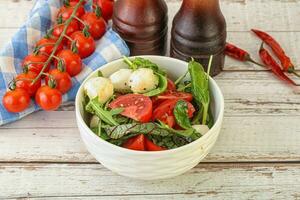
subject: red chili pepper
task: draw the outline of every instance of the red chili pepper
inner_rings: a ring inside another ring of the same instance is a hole
[[[284,73],[279,65],[273,58],[270,54],[263,46],[264,43],[263,42],[260,48],[259,53],[261,59],[266,66],[266,67],[270,68],[271,71],[280,79],[289,83],[290,84],[298,86],[297,85],[297,84],[287,76]]]
[[[244,62],[251,62],[257,65],[264,67],[264,66],[260,64],[253,60],[248,52],[232,44],[228,43],[227,42],[225,49],[225,53],[226,55],[231,57],[237,60]]]
[[[265,32],[255,29],[251,29],[263,42],[270,46],[274,53],[279,59],[283,68],[283,70],[289,72],[287,73],[292,73],[297,76],[300,77],[300,75],[296,73],[295,68],[292,62],[291,61],[290,57],[287,56],[285,52],[281,46],[272,36]]]

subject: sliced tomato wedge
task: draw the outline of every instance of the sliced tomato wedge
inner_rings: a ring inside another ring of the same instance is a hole
[[[164,100],[172,99],[176,99],[178,100],[180,99],[185,100],[189,102],[190,102],[194,99],[193,98],[192,94],[184,92],[174,91],[169,90],[162,94],[157,97],[157,99]]]
[[[152,102],[150,98],[146,96],[139,94],[126,94],[128,95],[123,95],[118,97],[117,99],[110,103],[109,107],[112,109],[117,108],[124,108],[124,111],[120,114],[122,115],[140,122],[145,123],[150,121],[151,120],[152,112]]]
[[[166,100],[161,103],[153,112],[152,119],[153,121],[158,120],[159,120],[169,125],[170,122],[167,121],[171,119],[168,117],[173,116],[174,118],[173,111],[176,104],[179,99],[169,99],[171,100]],[[193,117],[193,113],[195,112],[195,108],[194,107],[190,102],[186,101],[188,105],[188,115],[190,118]],[[174,120],[174,125],[170,127],[173,127],[175,124],[175,118]]]
[[[147,151],[161,151],[166,150],[166,149],[155,144],[149,139],[146,137],[145,138],[145,146]]]
[[[134,137],[129,139],[122,145],[123,147],[128,149],[140,151],[144,151],[146,150],[145,145],[145,136],[143,134],[139,134],[141,135],[138,135]]]
[[[168,79],[167,90],[176,90],[176,86],[174,82],[172,80]]]

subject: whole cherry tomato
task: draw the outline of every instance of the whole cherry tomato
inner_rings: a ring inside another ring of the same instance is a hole
[[[22,67],[28,69],[28,71],[31,71],[37,74],[39,74],[41,71],[43,67],[45,62],[48,60],[48,56],[47,56],[40,54],[31,54],[27,56],[26,56],[23,61],[22,63]],[[49,63],[44,71],[45,72],[49,71],[50,67],[50,63]]]
[[[61,7],[57,15],[58,19],[59,18],[61,17],[63,21],[65,21],[70,18],[73,12],[75,5],[76,7],[77,2],[70,2],[70,6],[65,5]],[[79,7],[77,11],[76,14],[77,17],[81,17],[85,12],[85,10],[83,6],[82,5],[80,6]]]
[[[96,13],[91,12],[87,12],[89,13],[84,14],[81,18],[84,23],[89,27],[89,32],[91,35],[95,40],[99,39],[105,34],[106,30],[106,23],[104,19],[100,16],[97,16]],[[84,27],[84,26],[81,22],[80,28],[83,29]]]
[[[35,97],[36,103],[43,109],[48,111],[52,110],[56,110],[61,104],[62,100],[62,95],[60,91],[58,89],[50,87],[51,86],[46,85],[41,87],[37,90]]]
[[[62,60],[63,64],[63,66],[68,74],[73,77],[80,73],[82,69],[82,61],[79,55],[68,49],[65,49],[58,52],[57,57]],[[59,62],[55,61],[55,66],[58,67],[58,63]]]
[[[74,32],[79,30],[79,26],[77,21],[72,20],[69,25],[67,29],[65,34],[68,36],[71,36]],[[65,25],[63,24],[56,24],[53,29],[52,35],[57,38],[61,35],[64,29]],[[69,39],[65,38],[62,40],[64,41],[62,42],[66,44],[68,40]]]
[[[8,111],[14,113],[22,112],[23,111],[30,106],[30,97],[26,90],[17,88],[17,89],[9,91],[6,92],[2,100],[3,105],[6,109]]]
[[[112,19],[114,3],[114,0],[93,0],[94,3],[98,4],[98,5],[101,9],[103,18],[107,21],[111,19]]]
[[[16,76],[15,80],[16,86],[16,88],[23,89],[31,96],[34,96],[36,92],[41,85],[41,81],[40,79],[33,84],[32,81],[36,78],[37,74],[34,72],[29,71],[26,73],[22,73]]]
[[[48,56],[51,55],[52,52],[57,41],[57,39],[53,38],[43,38],[39,40],[36,45],[36,49],[37,53]],[[64,44],[60,43],[56,51],[57,52],[63,49],[63,45]]]
[[[96,47],[94,39],[88,34],[84,34],[84,33],[80,31],[75,31],[71,36],[72,39],[75,43],[78,50],[78,54],[79,54],[81,58],[85,58],[89,56],[95,51]],[[69,40],[69,46],[71,50],[72,46],[71,48],[71,43]]]
[[[56,84],[56,89],[58,89],[62,94],[66,93],[70,90],[72,86],[72,82],[71,77],[67,72],[62,71],[58,69],[51,69],[48,74],[50,75],[50,79],[53,78],[55,80]],[[47,85],[49,85],[49,76],[46,76],[45,80]]]

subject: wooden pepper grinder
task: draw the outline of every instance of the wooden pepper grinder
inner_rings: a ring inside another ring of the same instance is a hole
[[[168,26],[167,27],[168,17],[168,11],[166,3],[162,0],[119,0],[115,2],[113,20],[113,28],[126,42],[130,49],[132,56],[139,55],[165,55],[166,51],[166,45]]]

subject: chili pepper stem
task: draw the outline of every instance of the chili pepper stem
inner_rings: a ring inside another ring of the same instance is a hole
[[[43,74],[45,70],[51,61],[53,57],[53,56],[57,50],[62,41],[64,36],[66,32],[68,27],[73,19],[77,11],[82,4],[82,2],[85,0],[79,0],[79,1],[74,8],[74,9],[69,19],[65,21],[65,26],[62,33],[58,39],[55,45],[51,54],[46,62],[45,62],[43,67],[41,71],[38,75],[33,81],[33,84],[37,82]]]
[[[296,71],[292,71],[292,75],[293,74],[298,77],[300,78],[300,73],[299,75]]]
[[[254,64],[265,68],[265,66],[264,65],[259,63],[255,61],[251,58],[250,59],[249,57],[248,62],[250,62]]]

